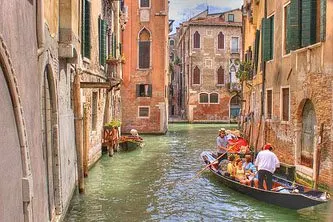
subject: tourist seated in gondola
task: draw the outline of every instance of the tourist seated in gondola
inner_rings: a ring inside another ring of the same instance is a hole
[[[131,137],[138,140],[143,140],[143,138],[139,136],[138,131],[135,129],[131,129],[130,132],[131,135],[129,136]]]
[[[240,159],[237,159],[235,163],[236,167],[234,168],[234,172],[233,176],[234,175],[236,180],[237,180],[242,184],[244,184],[250,186],[251,182],[249,179],[248,180],[245,174],[245,168],[244,170],[242,159],[238,158]]]
[[[233,176],[233,174],[235,166],[235,155],[231,155],[228,157],[229,163],[227,165],[227,176]]]
[[[247,177],[251,182],[251,186],[253,181],[254,187],[258,188],[258,179],[257,170],[255,166],[252,161],[252,156],[250,155],[245,155],[245,160],[246,160],[244,164],[245,173]]]

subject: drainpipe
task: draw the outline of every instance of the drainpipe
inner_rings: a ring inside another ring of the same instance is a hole
[[[262,54],[263,69],[262,78],[262,87],[261,102],[262,100],[261,107],[261,121],[263,121],[263,127],[264,129],[265,121],[264,122],[265,115],[265,108],[264,110],[265,104],[265,97],[266,79],[266,61],[264,61],[263,52]],[[266,20],[267,18],[267,0],[265,0],[264,12],[264,16]],[[265,134],[266,136],[265,130],[263,130],[263,142],[265,143],[266,138]],[[258,133],[260,133],[259,131]]]
[[[43,0],[37,0],[37,17],[36,21],[37,33],[37,44],[38,48],[37,53],[38,57],[43,53],[45,49],[44,47],[45,43],[44,28],[44,7]]]
[[[77,154],[77,161],[78,179],[79,193],[84,193],[84,185],[83,154],[83,118],[81,101],[80,80],[80,76],[79,71],[76,71],[76,73],[74,77],[73,89],[74,105],[74,112],[75,134],[76,150]]]

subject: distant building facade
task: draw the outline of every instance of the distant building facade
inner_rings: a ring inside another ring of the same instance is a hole
[[[286,0],[282,1],[274,0],[265,5],[265,1],[256,1],[244,1],[243,9],[244,39],[244,58],[253,64],[253,75],[244,83],[243,97],[245,101],[243,111],[244,121],[243,128],[245,133],[250,139],[251,144],[260,149],[264,143],[269,142],[275,147],[274,151],[282,162],[294,167],[297,181],[306,183],[311,186],[329,189],[333,184],[332,178],[333,150],[332,136],[333,124],[332,118],[333,106],[333,76],[332,71],[333,63],[332,46],[333,25],[328,22],[332,20],[333,2],[324,0],[320,1],[312,1]],[[300,10],[301,7],[309,10]]]
[[[162,0],[154,1],[142,0],[136,1],[124,0],[128,8],[129,21],[123,34],[124,44],[124,54],[127,59],[124,65],[123,76],[123,81],[121,89],[122,103],[122,132],[127,133],[133,128],[137,129],[140,133],[164,133],[167,131],[168,107],[167,93],[168,89],[167,77],[169,64],[168,47],[169,20],[168,19],[168,0]]]
[[[177,31],[177,35],[178,41],[177,45],[178,55],[181,64],[181,68],[183,89],[183,95],[180,104],[184,104],[185,115],[189,122],[229,122],[237,119],[240,111],[240,99],[239,94],[241,89],[236,75],[241,57],[242,45],[242,17],[240,9],[236,9],[227,12],[212,14],[208,14],[208,10],[203,12],[183,23]]]

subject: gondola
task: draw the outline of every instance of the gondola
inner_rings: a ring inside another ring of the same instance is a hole
[[[329,195],[325,192],[318,191],[292,182],[274,175],[273,176],[273,191],[264,190],[249,186],[241,184],[237,181],[226,175],[218,169],[218,165],[215,156],[212,152],[208,151],[204,151],[200,155],[206,166],[214,175],[216,175],[220,182],[226,186],[241,193],[245,194],[260,201],[280,206],[280,207],[298,210],[300,209],[309,207],[328,202],[329,200]]]
[[[144,145],[144,139],[139,136],[135,136],[130,135],[126,136],[121,136],[119,139],[119,144],[120,148],[127,151],[128,150],[132,150],[138,148],[142,148]]]

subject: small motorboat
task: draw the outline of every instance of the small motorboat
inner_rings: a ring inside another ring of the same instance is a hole
[[[119,145],[121,149],[125,150],[129,150],[138,148],[142,148],[144,146],[144,142],[143,138],[139,136],[128,135],[126,136],[121,136],[119,139]]]
[[[322,192],[287,180],[279,177],[273,174],[273,190],[265,190],[242,184],[237,181],[224,172],[220,170],[218,166],[218,162],[213,152],[208,151],[204,151],[200,155],[206,166],[210,171],[216,175],[220,182],[228,187],[241,193],[245,194],[258,200],[263,201],[267,203],[277,205],[281,207],[298,210],[300,209],[309,207],[328,202],[329,200],[329,196],[326,192]]]

